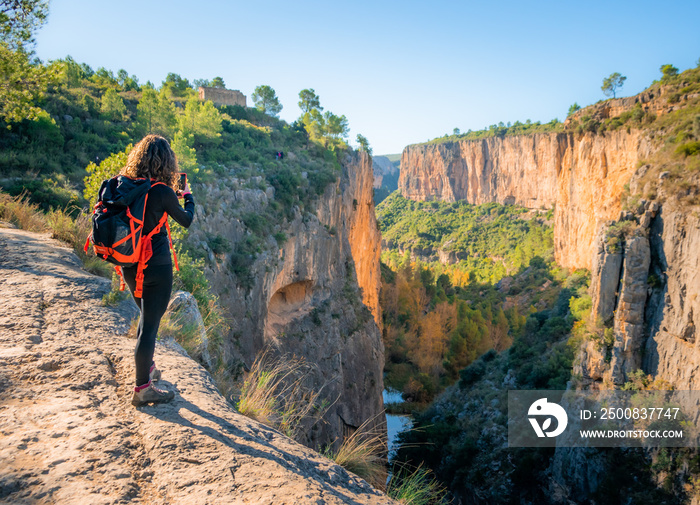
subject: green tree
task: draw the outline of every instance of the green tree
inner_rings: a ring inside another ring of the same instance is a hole
[[[298,103],[299,108],[301,109],[303,113],[309,113],[310,111],[315,109],[319,111],[323,111],[323,107],[320,106],[320,98],[316,94],[314,89],[305,89],[299,92],[299,97],[300,101]]]
[[[198,168],[196,152],[193,146],[194,139],[192,134],[186,135],[181,131],[177,131],[171,144],[172,149],[176,155],[180,169],[189,173],[198,173]]]
[[[134,90],[138,90],[138,78],[135,76],[129,76],[127,71],[123,69],[120,69],[117,74],[117,81],[124,91]]]
[[[677,68],[670,64],[665,64],[660,67],[660,71],[662,72],[662,82],[668,82],[672,78],[678,75],[678,68]]]
[[[113,121],[123,121],[126,116],[126,107],[123,100],[113,88],[109,88],[102,97],[101,107],[101,111],[104,116]]]
[[[105,159],[98,165],[92,162],[87,165],[86,170],[88,174],[84,179],[85,188],[83,192],[85,199],[89,202],[91,206],[97,202],[98,194],[101,185],[103,181],[117,175],[126,164],[128,158],[128,154],[131,150],[133,146],[129,144],[124,151],[111,154],[108,158]]]
[[[616,91],[623,86],[627,76],[622,76],[620,73],[616,72],[604,79],[601,88],[606,96],[611,96],[616,97]]]
[[[203,103],[196,97],[191,97],[186,103],[184,113],[178,119],[178,124],[180,132],[185,136],[192,135],[196,137],[199,142],[203,140],[210,140],[219,137],[222,129],[222,119],[220,114],[211,101],[207,101]]]
[[[187,97],[192,89],[189,80],[182,78],[179,74],[173,73],[168,73],[161,89],[166,91],[167,95],[173,98],[183,98]]]
[[[106,89],[107,88],[114,87],[118,85],[117,79],[111,70],[108,70],[101,66],[90,78],[90,80],[99,86]]]
[[[151,88],[146,87],[143,91],[137,107],[137,122],[141,128],[146,133],[151,133],[156,119],[158,104],[158,95],[156,91]]]
[[[567,117],[570,116],[581,109],[581,107],[578,103],[574,102],[575,103],[571,105],[568,110]]]
[[[344,115],[338,116],[329,111],[326,111],[323,116],[325,121],[325,126],[324,131],[325,135],[332,143],[336,143],[342,139],[347,137],[349,129],[347,118]]]
[[[163,135],[167,137],[171,137],[177,124],[175,108],[166,95],[167,91],[163,90],[159,93],[151,88],[144,87],[141,99],[137,107],[137,124],[142,133],[155,133]]]
[[[225,89],[226,87],[223,79],[222,78],[217,76],[213,79],[212,80],[210,84],[211,87]]]
[[[261,85],[256,87],[252,95],[252,99],[257,109],[276,118],[283,107],[279,101],[273,88],[267,85]]]
[[[36,120],[42,112],[41,108],[35,105],[36,101],[43,93],[50,82],[54,80],[56,74],[42,65],[30,63],[28,54],[21,49],[13,50],[6,44],[0,42],[0,119],[8,123],[14,123],[22,121],[23,119]]]
[[[325,120],[319,109],[311,109],[310,111],[305,113],[302,117],[302,122],[311,140],[318,141],[322,141],[324,135],[325,125]]]
[[[56,67],[47,67],[31,61],[34,31],[44,22],[48,13],[48,2],[41,0],[0,0],[0,119],[8,123],[18,122],[24,119],[37,120],[43,111],[34,104],[56,75]]]
[[[460,133],[460,129],[458,128],[454,128],[453,131],[453,135],[459,135]]]
[[[81,85],[83,79],[87,78],[83,67],[74,60],[71,56],[68,56],[64,59],[55,60],[53,63],[57,68],[57,76],[59,81],[69,87],[76,87]]]
[[[372,150],[366,137],[360,134],[358,134],[356,138],[357,141],[360,145],[360,151],[367,152],[371,157],[372,153]]]
[[[48,0],[0,0],[0,43],[4,44],[11,51],[20,50],[31,54],[31,47],[34,43],[33,34],[45,21],[48,14]]]

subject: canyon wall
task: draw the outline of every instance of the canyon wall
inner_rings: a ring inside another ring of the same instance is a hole
[[[243,257],[248,266],[233,274],[231,261],[241,261],[240,253],[236,258],[236,246],[251,238],[251,231],[244,226],[245,215],[262,214],[274,199],[274,188],[265,186],[264,178],[238,179],[234,176],[222,177],[217,183],[195,187],[195,195],[204,202],[197,207],[197,217],[187,239],[207,254],[204,271],[227,314],[232,328],[231,337],[224,343],[226,359],[232,371],[250,366],[261,351],[271,349],[274,355],[303,357],[308,369],[305,386],[322,393],[320,399],[330,406],[321,422],[307,428],[305,444],[316,448],[329,443],[336,444],[370,418],[380,427],[384,425],[382,393],[384,354],[380,331],[379,276],[380,234],[374,217],[372,160],[366,153],[350,153],[343,161],[338,181],[329,185],[307,213],[295,206],[287,219],[269,223],[256,240],[262,241],[257,254]],[[209,239],[213,235],[232,245],[229,252],[212,251]],[[283,232],[284,240],[278,243],[274,236],[276,230]]]
[[[675,202],[669,201],[662,205],[643,202],[636,212],[626,213],[622,221],[603,223],[596,239],[597,254],[593,258],[591,289],[593,306],[591,323],[611,330],[613,339],[606,343],[592,340],[585,343],[575,373],[581,376],[586,387],[600,388],[610,384],[621,385],[631,379],[631,374],[640,369],[677,389],[692,390],[700,387],[700,357],[695,320],[700,311],[700,219],[696,213],[689,213]],[[626,223],[625,234],[617,244],[610,240],[611,231]]]
[[[697,344],[695,319],[700,312],[700,222],[697,216],[664,192],[660,181],[656,191],[663,204],[642,201],[629,211],[622,211],[620,198],[627,183],[633,195],[647,192],[642,182],[649,167],[639,163],[653,154],[655,148],[642,131],[619,129],[612,132],[580,135],[556,133],[408,146],[403,153],[400,187],[404,197],[420,200],[440,199],[450,201],[463,199],[473,203],[498,202],[534,208],[554,208],[554,240],[556,261],[563,266],[591,269],[592,323],[612,332],[607,344],[596,341],[587,342],[576,370],[589,386],[605,382],[619,385],[629,380],[632,373],[640,369],[681,389],[692,389],[700,385],[700,351]]]
[[[555,208],[554,235],[556,261],[563,266],[574,268],[591,268],[593,238],[600,223],[618,217],[620,210],[620,194],[641,161],[652,152],[651,144],[641,131],[619,129],[599,135],[588,133],[584,134],[548,133],[407,146],[402,155],[399,187],[404,197],[419,200],[438,199],[448,201],[464,200],[476,204],[491,202],[519,205],[530,208]]]

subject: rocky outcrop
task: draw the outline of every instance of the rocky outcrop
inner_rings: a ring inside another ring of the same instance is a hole
[[[206,331],[206,327],[200,312],[195,298],[191,293],[184,291],[178,291],[172,294],[166,313],[170,324],[181,330],[185,326],[194,336],[195,341],[190,352],[190,356],[203,364],[209,369],[213,369],[213,363],[208,349],[209,343]],[[161,324],[160,332],[163,333],[163,328]]]
[[[683,105],[677,105],[682,97],[677,96],[675,102],[669,99],[675,92],[675,87],[659,85],[654,86],[635,96],[609,99],[584,108],[568,116],[564,123],[565,127],[575,122],[582,121],[586,117],[599,121],[620,116],[623,113],[632,111],[637,108],[644,112],[659,116],[670,112]],[[685,101],[694,98],[697,94],[687,94],[681,99]]]
[[[648,156],[652,150],[651,143],[641,131],[619,129],[599,135],[588,133],[580,135],[558,133],[486,138],[481,140],[448,142],[407,146],[402,156],[399,187],[404,197],[419,200],[439,199],[447,201],[464,200],[476,204],[491,202],[520,205],[531,208],[555,208],[554,221],[555,258],[561,266],[590,269],[594,238],[601,223],[618,217],[621,209],[620,194],[637,167],[639,160]]]
[[[593,303],[591,311],[591,323],[602,326],[612,321],[617,301],[617,296],[623,257],[621,248],[609,245],[606,240],[606,233],[610,224],[606,222],[606,226],[601,226],[594,242],[594,255],[591,267],[591,281],[590,290]]]
[[[644,229],[643,235],[633,237],[627,240],[625,247],[623,273],[621,279],[621,288],[614,319],[614,334],[615,340],[612,351],[611,369],[613,381],[620,386],[630,375],[641,367],[641,351],[643,342],[644,316],[647,297],[647,281],[649,273],[650,259],[650,250],[649,241]]]
[[[262,189],[263,178],[245,181],[223,176],[215,185],[195,187],[200,193],[196,219],[188,238],[191,243],[199,244],[210,258],[203,269],[229,315],[233,335],[224,343],[229,368],[233,370],[244,362],[248,367],[262,350],[271,348],[279,354],[301,357],[314,368],[307,387],[322,391],[322,397],[330,407],[324,419],[308,436],[307,444],[316,448],[329,443],[339,444],[345,436],[370,418],[383,425],[382,403],[384,351],[378,326],[380,322],[379,296],[380,280],[379,272],[380,236],[374,215],[372,161],[366,153],[351,153],[344,160],[338,182],[329,185],[314,204],[313,212],[303,212],[297,207],[286,222],[268,223],[255,239],[259,241],[258,252],[239,252],[240,244],[253,243],[251,233],[243,224],[247,215],[260,214],[274,198],[273,187]],[[208,246],[211,236],[231,245],[228,251],[215,252]],[[275,228],[284,236],[279,242],[272,236]],[[234,273],[231,261],[237,261],[238,267]]]
[[[176,392],[173,403],[136,409],[130,405],[134,377],[133,360],[134,340],[126,335],[130,318],[138,312],[131,299],[114,308],[103,306],[99,299],[110,290],[110,281],[86,273],[71,250],[46,236],[17,230],[0,230],[0,472],[0,502],[7,503],[193,504],[268,503],[388,504],[394,502],[362,480],[327,459],[270,428],[238,414],[218,392],[210,375],[169,338],[157,343],[155,358],[163,374],[161,385]]]
[[[341,188],[343,206],[342,213],[345,217],[345,227],[348,232],[348,238],[357,276],[357,281],[362,293],[362,301],[370,309],[377,325],[381,328],[381,310],[379,304],[379,294],[381,286],[381,277],[379,267],[379,261],[381,253],[381,235],[378,228],[374,209],[373,188],[373,165],[372,158],[363,153],[354,153],[345,166],[347,171],[347,183]],[[323,222],[322,216],[317,213]]]
[[[596,241],[597,249],[592,262],[591,294],[592,298],[592,323],[612,327],[614,338],[608,365],[599,347],[589,342],[582,352],[581,362],[584,379],[596,381],[609,377],[614,384],[621,384],[628,380],[631,373],[641,369],[678,389],[693,389],[700,386],[700,351],[697,346],[696,317],[700,310],[700,260],[697,252],[700,248],[700,219],[693,213],[688,213],[671,200],[660,207],[655,203],[641,202],[627,234],[617,246],[619,253],[604,241],[612,226],[618,226],[625,221],[607,223],[601,230]]]
[[[700,340],[696,329],[700,315],[700,217],[697,212],[688,212],[673,202],[667,202],[661,209],[658,216],[651,222],[650,235],[652,266],[650,270],[650,292],[645,320],[647,332],[643,350],[643,369],[672,384],[676,389],[689,390],[700,388]]]

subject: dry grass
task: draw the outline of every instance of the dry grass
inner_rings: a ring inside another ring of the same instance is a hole
[[[30,202],[25,194],[13,197],[5,193],[0,193],[0,220],[6,221],[24,230],[35,232],[45,232],[50,231],[52,237],[68,243],[81,260],[86,271],[109,278],[113,270],[109,264],[91,254],[87,256],[83,250],[84,243],[91,230],[91,223],[90,216],[80,213],[75,219],[71,215],[76,209],[53,210],[45,214],[40,210],[38,205]]]
[[[45,232],[47,228],[47,223],[44,215],[39,209],[38,205],[30,203],[24,194],[13,197],[5,193],[0,193],[0,219],[9,222],[21,229],[36,232]]]
[[[129,329],[128,330],[126,334],[127,337],[132,339],[136,339],[137,337],[138,328],[139,324],[139,317],[136,317],[131,320]]]
[[[65,209],[63,210],[52,210],[46,214],[46,220],[53,238],[64,241],[70,245],[83,263],[85,269],[94,274],[109,278],[113,275],[114,270],[113,266],[97,257],[89,250],[88,255],[83,250],[86,239],[92,230],[92,225],[90,216],[82,213],[78,214],[76,218],[71,217],[71,212],[76,209]]]
[[[444,487],[435,478],[430,470],[420,466],[412,471],[404,467],[395,472],[390,481],[387,487],[387,494],[393,499],[404,505],[434,505],[445,503],[447,493]]]
[[[377,488],[384,489],[387,472],[386,467],[386,455],[388,451],[386,435],[385,431],[378,428],[375,416],[367,420],[351,435],[344,440],[337,452],[329,450],[323,454],[349,471],[361,477]]]
[[[317,423],[329,407],[319,400],[322,388],[315,391],[308,388],[305,384],[311,370],[302,358],[284,356],[276,359],[269,351],[264,351],[256,359],[242,385],[236,404],[239,412],[260,422],[278,429],[294,440],[301,434],[303,423]]]

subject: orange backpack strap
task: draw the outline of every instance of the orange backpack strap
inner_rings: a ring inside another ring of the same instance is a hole
[[[142,239],[142,247],[140,257],[138,264],[136,279],[136,284],[134,292],[134,297],[142,298],[144,276],[143,272],[147,266],[148,261],[152,255],[152,238],[155,234],[159,233],[164,224],[168,234],[168,240],[174,259],[175,267],[179,272],[179,268],[173,245],[168,222],[168,214],[164,212],[157,225],[147,236]],[[151,187],[161,184],[166,185],[161,182],[155,182]],[[144,221],[145,219],[145,205],[144,207]]]
[[[152,237],[161,231],[164,224],[169,235],[168,236],[169,244],[175,260],[176,269],[179,271],[177,260],[173,246],[168,221],[168,214],[164,212],[161,218],[156,226],[147,236],[142,239],[142,249],[138,265],[136,280],[136,286],[134,292],[134,296],[141,298],[142,296],[143,282],[144,276],[143,272],[147,266],[147,263],[150,259],[152,255]]]
[[[170,247],[173,257],[175,267],[177,271],[179,271],[179,267],[176,254],[175,251],[172,240],[171,235],[169,224],[166,215],[165,221],[166,231],[167,229],[169,243]]]
[[[115,265],[115,269],[120,279],[120,282],[119,291],[124,291],[126,286],[121,266]]]
[[[164,213],[158,224],[154,230],[153,234],[158,233],[164,224],[167,230],[168,238],[170,249],[172,253],[175,267],[177,271],[179,271],[179,267],[176,254],[174,248],[172,240],[171,233],[169,225],[167,213]],[[157,182],[152,185],[152,187],[159,184],[166,185],[165,183],[161,182]]]

